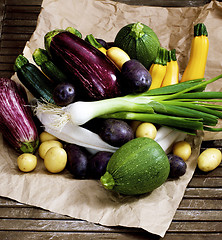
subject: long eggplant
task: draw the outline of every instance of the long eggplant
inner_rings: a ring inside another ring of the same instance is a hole
[[[24,153],[34,153],[38,146],[39,141],[37,128],[32,117],[31,109],[28,105],[27,99],[27,95],[22,85],[10,79],[4,78],[0,78],[0,131],[3,136],[14,149],[19,152]]]
[[[120,87],[119,79],[120,73],[116,66],[106,57],[106,55],[94,47],[89,43],[75,35],[69,32],[53,31],[45,34],[45,47],[51,56],[53,60],[64,72],[68,73],[73,82],[72,83],[76,85],[77,89],[81,89],[91,100],[97,100],[115,97],[122,95]]]

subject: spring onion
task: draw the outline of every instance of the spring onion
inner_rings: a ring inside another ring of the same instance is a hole
[[[207,85],[221,78],[222,78],[222,74],[207,81],[203,80],[189,81],[148,91],[143,93],[96,101],[88,102],[79,101],[71,104],[65,107],[58,107],[54,105],[45,103],[38,103],[36,110],[37,116],[42,112],[52,113],[56,114],[54,125],[58,125],[65,124],[70,121],[75,125],[82,125],[92,119],[97,117],[127,119],[133,120],[146,121],[170,127],[175,129],[184,131],[191,134],[195,134],[195,131],[204,129],[209,130],[216,125],[219,119],[222,118],[221,106],[213,104],[214,108],[209,104],[203,103],[207,101],[222,101],[222,92],[208,92],[202,91]],[[184,98],[188,95],[189,99]]]
[[[105,151],[114,152],[118,149],[106,143],[96,134],[84,128],[77,125],[75,125],[71,122],[70,121],[66,123],[61,127],[62,126],[55,125],[55,118],[53,117],[58,117],[56,113],[49,114],[46,112],[38,112],[38,117],[41,122],[44,126],[45,131],[46,131],[51,134],[63,141],[79,145],[85,147],[89,149],[92,149],[100,151]]]

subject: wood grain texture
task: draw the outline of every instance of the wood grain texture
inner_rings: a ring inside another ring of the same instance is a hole
[[[160,239],[159,237],[148,233],[140,229],[119,227],[107,227],[68,217],[35,207],[29,206],[0,196],[0,239],[4,240],[8,239],[13,240],[46,239],[79,240],[105,240],[109,239],[130,240],[153,240]],[[222,240],[222,164],[215,170],[208,173],[201,172],[197,169],[185,192],[184,197],[179,206],[173,219],[172,223],[163,240]],[[35,29],[38,15],[41,9],[41,0],[0,0],[0,77],[10,77],[14,72],[13,65],[16,58],[22,51],[27,41]],[[182,1],[170,0],[166,1],[132,0],[120,0],[123,2],[131,4],[158,5],[164,5],[171,4],[171,6],[182,5],[190,6],[196,4],[203,4],[210,1]],[[212,146],[222,150],[222,140],[217,141],[210,141],[202,143],[202,150]]]

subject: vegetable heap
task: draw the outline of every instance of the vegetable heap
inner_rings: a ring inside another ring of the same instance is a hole
[[[195,24],[190,57],[186,69],[179,80],[179,68],[175,49],[168,50],[161,45],[157,36],[152,29],[144,24],[138,22],[124,26],[117,34],[113,43],[108,43],[89,34],[83,39],[82,34],[76,28],[57,29],[47,33],[44,38],[45,49],[38,48],[33,53],[34,65],[22,54],[17,57],[15,64],[15,70],[20,81],[30,92],[36,101],[32,101],[33,112],[40,121],[44,128],[40,135],[39,155],[44,161],[46,169],[53,173],[58,173],[67,168],[74,177],[80,179],[87,178],[100,179],[104,187],[120,193],[130,195],[147,193],[162,185],[168,177],[177,178],[185,174],[186,170],[186,162],[191,154],[191,145],[185,141],[187,134],[194,135],[199,131],[222,131],[217,125],[218,121],[222,118],[222,106],[216,103],[222,101],[222,92],[205,92],[206,86],[222,78],[222,74],[209,80],[204,80],[204,75],[209,45],[206,27],[203,23]],[[29,151],[23,150],[24,154],[18,160],[19,169],[25,172],[32,171],[36,166],[36,158],[32,155],[35,150]],[[30,134],[34,124],[27,116],[30,125],[22,128],[21,117],[19,122],[20,136],[25,136],[24,131],[30,132],[27,139],[20,138],[24,143],[34,141],[36,150],[38,139],[34,133]],[[9,110],[8,124],[12,128],[15,120]],[[11,95],[14,100],[19,102],[18,97]],[[2,103],[2,109],[8,107]],[[13,144],[17,150],[19,144]],[[214,166],[218,166],[219,159]]]

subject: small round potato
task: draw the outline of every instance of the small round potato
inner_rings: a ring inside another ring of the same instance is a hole
[[[136,132],[137,128],[142,122],[137,120],[132,120],[130,123],[130,125],[134,133]]]
[[[213,170],[219,166],[221,162],[222,156],[221,151],[219,149],[213,148],[209,148],[205,150],[199,155],[199,156],[197,160],[198,167],[201,171],[208,172]]]
[[[136,131],[136,135],[137,139],[139,137],[145,137],[153,139],[155,139],[157,133],[157,129],[156,128],[152,123],[144,122],[142,123],[137,127]]]
[[[58,138],[45,131],[43,132],[39,135],[39,138],[41,143],[46,141],[53,140],[58,140]]]
[[[66,151],[62,148],[58,147],[51,147],[47,152],[44,158],[44,164],[47,170],[52,173],[58,173],[62,171],[66,167],[67,159],[67,155]]]
[[[39,156],[43,159],[44,159],[45,155],[50,148],[54,147],[58,147],[63,148],[63,144],[60,142],[56,140],[50,140],[48,141],[44,141],[44,142],[40,144],[38,151],[39,152]]]
[[[22,172],[28,172],[32,171],[36,168],[37,164],[37,157],[35,155],[28,153],[24,153],[20,155],[19,155],[17,159],[17,163],[19,168]]]
[[[191,150],[191,146],[188,142],[184,141],[178,141],[180,142],[176,142],[173,147],[173,154],[178,156],[182,158],[185,161],[187,161],[191,155],[192,149]]]

